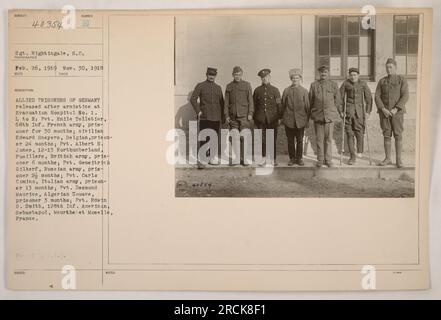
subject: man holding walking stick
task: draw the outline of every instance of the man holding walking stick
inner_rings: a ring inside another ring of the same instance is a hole
[[[350,156],[348,163],[349,165],[353,165],[356,161],[356,152],[360,158],[364,150],[364,134],[366,126],[366,117],[368,117],[372,109],[372,95],[367,83],[359,79],[359,70],[356,68],[349,68],[349,78],[343,82],[340,88],[340,91],[344,107],[342,116],[344,120],[344,130],[346,134]],[[356,141],[356,150],[354,144],[354,136]],[[342,139],[342,145],[344,145],[344,139]]]

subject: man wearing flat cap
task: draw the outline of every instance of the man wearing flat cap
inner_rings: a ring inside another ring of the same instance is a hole
[[[232,71],[233,81],[227,85],[225,93],[225,101],[224,112],[226,123],[229,125],[230,129],[236,129],[240,132],[244,129],[251,129],[251,122],[253,118],[254,111],[253,94],[251,86],[249,82],[242,80],[243,72],[240,66],[235,66]],[[249,164],[248,161],[244,161],[244,141],[242,135],[240,138],[240,148],[235,150],[235,154],[240,157],[240,163],[245,166]]]
[[[343,82],[340,88],[340,91],[343,103],[340,111],[343,112],[342,117],[345,117],[345,129],[350,156],[348,163],[349,165],[353,165],[356,161],[356,151],[357,151],[359,158],[362,155],[364,146],[364,140],[365,124],[366,118],[370,113],[372,109],[372,95],[367,83],[359,79],[359,70],[356,68],[349,68],[349,78]],[[354,135],[356,140],[357,150],[355,151],[354,141]]]
[[[291,69],[289,72],[289,76],[292,84],[284,90],[282,97],[282,120],[284,125],[288,143],[288,152],[290,160],[287,166],[292,166],[297,163],[300,167],[304,165],[303,159],[303,140],[305,127],[308,125],[310,108],[309,103],[308,91],[301,86],[302,76],[302,71],[299,69]]]
[[[333,167],[332,156],[332,142],[334,122],[339,119],[339,115],[338,108],[340,108],[341,101],[340,92],[337,83],[329,79],[329,66],[323,65],[317,69],[320,75],[319,79],[312,83],[309,92],[309,97],[311,109],[311,117],[314,122],[314,127],[316,136],[317,158],[317,167],[321,167],[323,163],[329,167]]]
[[[391,138],[393,134],[395,139],[396,159],[396,166],[399,168],[403,167],[401,156],[402,148],[402,139],[404,116],[406,109],[405,105],[409,97],[408,83],[405,77],[396,74],[397,63],[394,59],[389,58],[386,63],[386,68],[387,76],[381,79],[378,83],[375,95],[375,101],[378,111],[380,119],[380,125],[383,132],[385,155],[385,159],[378,164],[381,166],[385,166],[391,164]]]
[[[260,164],[262,165],[266,163],[272,165],[277,165],[276,156],[276,152],[277,130],[281,113],[281,98],[280,91],[275,87],[270,84],[271,74],[271,69],[263,69],[258,72],[258,76],[261,78],[262,84],[254,90],[253,96],[254,106],[255,107],[254,118],[255,124],[258,129],[262,129],[262,152],[263,160]],[[274,146],[271,153],[267,155],[266,148],[266,130],[273,130],[274,137],[272,142]]]
[[[220,125],[222,120],[222,115],[224,104],[224,100],[221,86],[215,83],[215,79],[217,74],[217,68],[207,67],[206,80],[197,84],[190,99],[190,102],[194,109],[199,119],[199,130],[201,131],[205,129],[213,129],[219,138]],[[212,153],[208,151],[207,155],[209,158],[209,163],[214,165],[218,164],[219,160],[218,155]],[[208,136],[206,143],[209,139]]]

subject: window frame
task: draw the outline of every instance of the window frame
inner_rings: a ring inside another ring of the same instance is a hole
[[[342,74],[339,76],[331,76],[330,74],[330,79],[335,80],[343,80],[347,79],[348,67],[348,40],[349,36],[348,34],[347,17],[364,17],[358,14],[353,15],[317,15],[315,21],[315,73],[317,77],[317,69],[319,66],[320,55],[319,54],[319,42],[320,38],[319,31],[319,22],[320,18],[327,17],[327,18],[338,17],[342,18],[343,22],[342,29],[342,52],[341,56],[342,60],[342,66],[341,64]],[[372,29],[371,40],[371,50],[370,61],[371,75],[360,75],[359,79],[366,81],[375,81],[376,69],[375,57],[376,49],[376,29]],[[357,36],[360,37],[360,34]]]
[[[393,15],[393,56],[395,60],[397,55],[396,52],[396,39],[397,33],[396,32],[396,25],[395,21],[396,17],[403,16],[407,17],[406,18],[406,36],[407,42],[406,55],[405,53],[406,59],[406,73],[401,75],[408,79],[417,79],[418,74],[418,70],[416,74],[408,74],[407,69],[407,60],[409,56],[413,56],[417,58],[417,64],[419,65],[420,61],[418,61],[419,55],[420,33],[420,29],[421,18],[420,14],[395,14],[397,15]],[[412,34],[407,33],[407,21],[409,17],[418,17],[418,33],[416,34],[418,42],[417,54],[409,54],[408,51],[408,39],[409,35],[414,35]],[[398,54],[398,56],[403,56],[403,54]],[[403,34],[398,34],[399,35],[405,35]],[[418,69],[418,65],[417,68]]]

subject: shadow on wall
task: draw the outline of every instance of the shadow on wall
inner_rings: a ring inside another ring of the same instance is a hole
[[[194,121],[197,119],[196,114],[190,102],[190,99],[194,91],[190,91],[187,95],[187,100],[186,98],[187,103],[179,107],[176,113],[175,118],[175,128],[181,129],[187,132],[189,128],[189,123],[190,121]]]
[[[316,155],[316,138],[314,129],[314,125],[313,121],[309,121],[309,127],[305,129],[305,135],[303,153],[305,155],[312,154]],[[307,148],[311,148],[313,152],[311,153]]]
[[[336,121],[335,123],[334,121],[333,139],[337,149],[337,154],[341,154],[343,151],[348,154],[347,140],[346,135],[345,133],[343,137],[343,129],[344,131],[343,122],[341,121]]]

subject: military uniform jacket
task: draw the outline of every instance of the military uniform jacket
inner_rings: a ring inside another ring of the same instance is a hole
[[[224,105],[224,100],[222,90],[220,86],[213,82],[205,81],[197,84],[190,99],[190,102],[194,109],[197,115],[201,110],[202,112],[201,119],[209,120],[214,121],[222,121],[222,112]],[[197,101],[199,97],[199,105]]]
[[[403,76],[399,75],[391,75],[383,78],[379,81],[376,89],[375,98],[375,102],[379,113],[381,113],[381,109],[384,107],[389,110],[396,108],[398,109],[398,113],[406,113],[405,105],[408,100],[409,96],[408,85],[407,80]]]
[[[338,110],[340,108],[341,102],[340,91],[337,84],[333,81],[326,79],[328,80],[318,80],[312,83],[310,88],[309,95],[310,104],[311,110],[311,118],[316,122],[331,122],[339,119],[339,115]]]
[[[310,109],[308,93],[306,89],[301,86],[295,87],[291,85],[284,90],[282,97],[282,107],[283,121],[284,125],[290,128],[302,128],[306,126],[309,120],[309,115]]]
[[[340,92],[343,102],[346,103],[346,115],[351,117],[364,118],[364,112],[370,113],[372,109],[372,95],[370,90],[366,82],[360,80],[354,83],[349,80],[345,80],[342,84],[340,88]]]
[[[254,115],[254,120],[265,123],[265,119],[269,123],[273,122],[281,117],[281,96],[279,90],[275,87],[270,84],[263,84],[254,90],[253,97],[255,110]]]
[[[249,115],[253,116],[254,111],[253,94],[251,86],[249,82],[242,80],[238,82],[233,81],[227,85],[225,95],[225,106],[224,108],[225,118],[229,118],[233,119],[240,118],[245,118]]]

